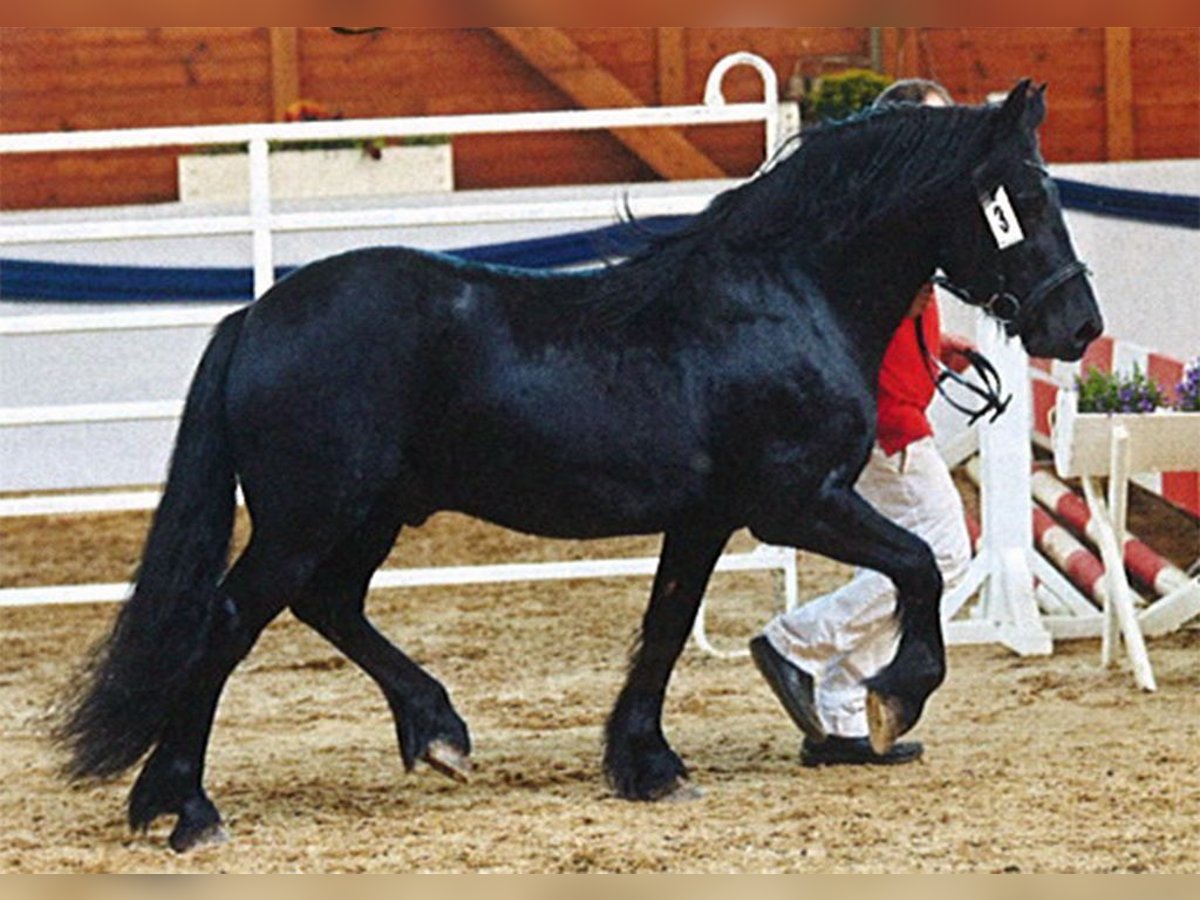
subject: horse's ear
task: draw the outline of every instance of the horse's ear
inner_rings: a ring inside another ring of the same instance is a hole
[[[1047,83],[1043,83],[1031,91],[1028,100],[1025,117],[1025,123],[1031,130],[1039,127],[1044,120],[1046,112],[1045,94],[1047,87]]]
[[[999,113],[999,121],[1003,131],[1020,127],[1030,130],[1036,129],[1045,117],[1044,85],[1033,89],[1031,79],[1025,78],[1015,86],[1002,103]]]

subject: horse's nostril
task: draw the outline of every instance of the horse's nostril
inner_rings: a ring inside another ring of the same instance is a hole
[[[1077,329],[1076,337],[1080,344],[1086,345],[1090,343],[1101,335],[1103,328],[1102,323],[1098,317],[1092,317]]]

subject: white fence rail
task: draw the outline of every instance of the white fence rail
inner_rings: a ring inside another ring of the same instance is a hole
[[[59,152],[246,143],[250,190],[249,214],[81,223],[48,226],[0,225],[0,245],[17,243],[250,233],[254,244],[254,291],[260,296],[273,281],[272,235],[275,231],[359,227],[375,224],[396,225],[417,221],[426,224],[438,221],[436,210],[351,212],[339,214],[276,214],[271,211],[268,142],[368,138],[399,138],[433,134],[458,135],[719,124],[762,121],[765,126],[765,156],[769,159],[783,130],[792,130],[799,124],[795,104],[779,104],[777,78],[768,63],[751,54],[739,53],[720,61],[709,76],[703,105],[350,120],[296,123],[274,123],[0,135],[0,153]],[[725,104],[720,86],[723,76],[734,65],[754,66],[764,80],[764,100],[760,103]],[[533,207],[501,213],[525,221],[548,215],[556,219],[561,213]],[[448,221],[485,221],[488,210],[475,210],[474,217],[462,218],[459,212],[443,212]]]

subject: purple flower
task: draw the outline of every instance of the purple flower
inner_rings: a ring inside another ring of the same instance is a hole
[[[1200,411],[1200,358],[1196,358],[1186,369],[1184,377],[1175,388],[1176,408],[1185,411]]]

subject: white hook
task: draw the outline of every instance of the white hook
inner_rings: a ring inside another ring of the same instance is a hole
[[[720,106],[726,103],[721,87],[725,75],[731,68],[741,65],[747,65],[753,68],[759,73],[764,85],[764,103],[774,105],[778,103],[778,80],[775,71],[765,59],[753,53],[743,51],[730,54],[724,57],[715,64],[708,77],[703,100],[706,105]]]
[[[720,106],[726,103],[721,86],[726,73],[736,66],[745,65],[756,69],[763,83],[763,103],[769,108],[765,120],[766,159],[770,161],[779,144],[781,124],[789,134],[799,130],[799,120],[798,107],[794,104],[780,105],[779,100],[778,76],[772,66],[762,57],[744,50],[727,55],[717,62],[709,73],[704,94],[704,104],[711,106]]]

